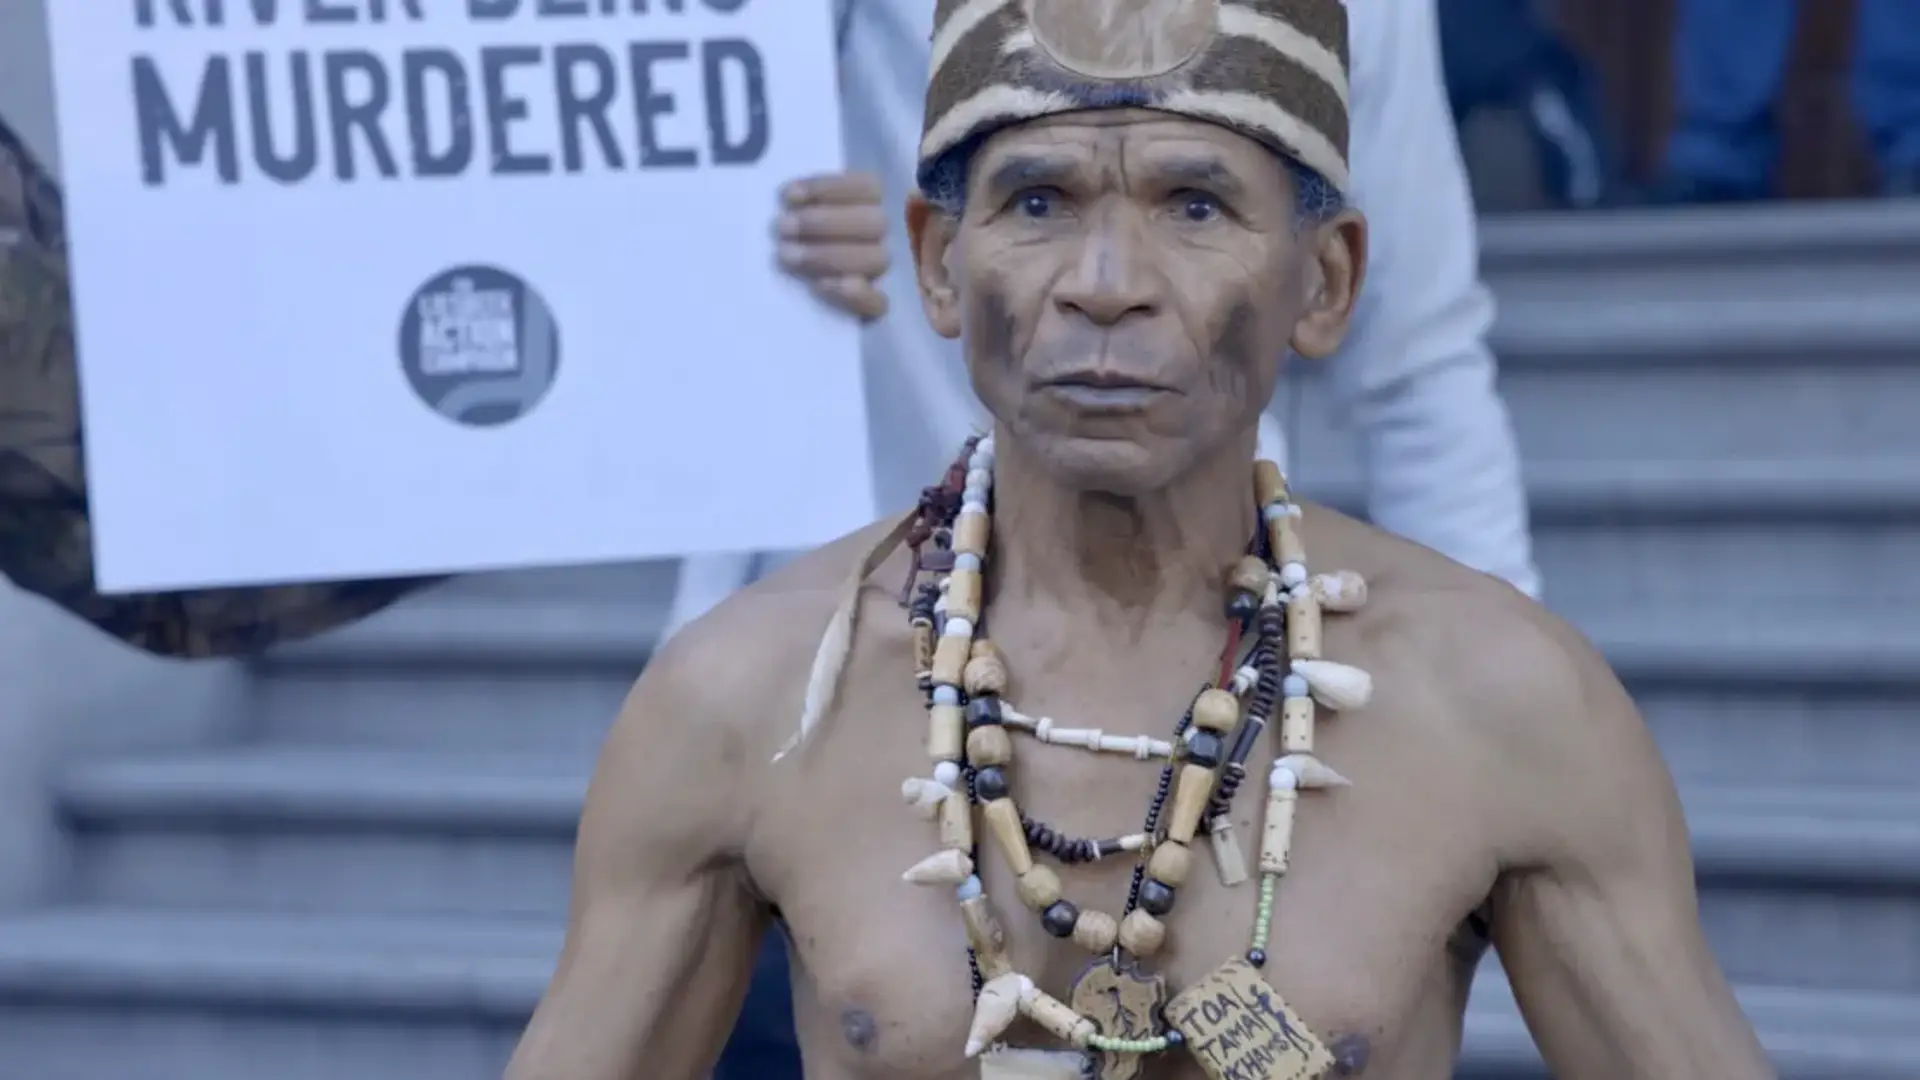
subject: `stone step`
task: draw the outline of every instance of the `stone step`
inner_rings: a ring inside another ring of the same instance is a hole
[[[1534,462],[1525,469],[1535,550],[1550,605],[1576,620],[1639,609],[1653,619],[1707,609],[1749,608],[1785,600],[1904,609],[1920,601],[1920,566],[1908,554],[1920,548],[1920,456],[1904,459],[1796,460],[1726,458],[1710,462]],[[1298,485],[1307,495],[1350,513],[1365,514],[1364,488],[1353,475],[1306,470]]]
[[[1755,282],[1778,282],[1781,293],[1846,292],[1849,286],[1920,275],[1920,206],[1879,201],[1634,210],[1611,213],[1502,215],[1484,220],[1480,231],[1482,273],[1503,294],[1516,287],[1577,293],[1611,282],[1642,286],[1644,295],[1671,295],[1670,283],[1705,290],[1752,290]]]
[[[172,909],[562,917],[568,900],[573,829],[589,770],[584,760],[262,750],[88,764],[65,775],[57,796],[74,830],[73,895],[80,903]],[[1684,789],[1703,893],[1703,922],[1732,974],[1760,982],[1920,991],[1920,796],[1903,787],[1881,791],[1779,786],[1739,788],[1692,785]]]
[[[652,596],[626,596],[618,603],[477,594],[453,589],[418,597],[360,623],[318,639],[279,649],[254,665],[251,709],[264,739],[294,744],[565,752],[582,755],[595,751],[656,643],[672,597],[670,584],[655,582]],[[498,588],[503,582],[495,578],[477,586]]]
[[[85,763],[60,778],[55,794],[72,830],[72,890],[80,901],[131,906],[279,911],[503,914],[561,918],[566,910],[572,871],[572,840],[592,762],[587,755],[262,749]]]
[[[560,943],[556,926],[536,921],[271,917],[224,913],[174,914],[75,908],[0,921],[0,1073],[43,1080],[214,1080],[257,1074],[260,1061],[272,1061],[276,1080],[488,1080],[499,1076],[519,1030],[542,990]],[[1743,987],[1740,997],[1786,1080],[1907,1080],[1920,1073],[1920,997]],[[1467,1020],[1461,1080],[1545,1077],[1506,986],[1495,971],[1478,980]]]
[[[559,928],[550,921],[314,918],[265,918],[240,914],[64,910],[0,921],[0,1075],[38,1080],[230,1080],[267,1073],[288,1080],[497,1080],[558,954]]]
[[[1827,991],[1744,985],[1737,990],[1741,1004],[1783,1080],[1909,1080],[1920,1075],[1920,996]],[[1475,984],[1467,1015],[1462,1052],[1454,1080],[1552,1080],[1528,1033],[1507,981],[1495,970],[1483,971]]]

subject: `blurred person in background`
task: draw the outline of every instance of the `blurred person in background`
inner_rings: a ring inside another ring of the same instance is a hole
[[[1364,441],[1369,514],[1376,523],[1537,594],[1513,436],[1485,340],[1494,305],[1478,274],[1477,234],[1465,172],[1445,98],[1434,0],[1354,5],[1351,30],[1355,200],[1372,220],[1370,272],[1355,331],[1329,371],[1339,405]],[[421,580],[221,590],[151,596],[103,597],[93,588],[63,226],[56,188],[0,123],[0,573],[135,646],[174,656],[232,655],[311,635],[373,613],[428,582]],[[866,321],[878,486],[886,504],[909,504],[942,469],[981,414],[956,347],[935,335],[916,312],[885,320],[889,297],[908,302],[918,294],[901,211],[912,188],[931,33],[932,3],[921,0],[837,0],[850,165],[861,174],[796,182],[775,225],[777,261],[830,303]],[[783,946],[771,940],[716,1080],[771,1080],[800,1075]],[[698,614],[749,579],[763,558],[750,555],[688,559],[677,602],[677,622]],[[1282,458],[1282,435],[1269,418],[1262,431],[1263,456]]]
[[[1671,203],[1726,203],[1769,197],[1779,149],[1774,111],[1793,46],[1798,6],[1794,0],[1680,0],[1675,45],[1678,118],[1666,150],[1658,198]],[[1920,196],[1920,0],[1858,0],[1852,80],[1853,105],[1879,160],[1885,192],[1892,196]]]
[[[427,583],[418,579],[109,596],[98,593],[94,580],[78,399],[64,216],[59,190],[16,133],[0,117],[0,572],[17,587],[46,599],[122,641],[152,653],[181,658],[243,655],[363,618]]]
[[[1622,195],[1618,162],[1605,129],[1596,80],[1582,57],[1561,38],[1536,0],[1439,0],[1439,28],[1447,92],[1456,126],[1486,107],[1513,109],[1523,118],[1539,158],[1542,185],[1551,204],[1562,209],[1587,209],[1618,203]]]

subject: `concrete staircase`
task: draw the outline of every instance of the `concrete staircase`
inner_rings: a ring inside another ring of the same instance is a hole
[[[1785,1075],[1808,1080],[1920,1079],[1920,793],[1920,619],[1920,422],[1920,211],[1871,206],[1744,215],[1500,221],[1487,227],[1487,268],[1504,302],[1499,344],[1528,471],[1550,601],[1595,637],[1630,683],[1679,776],[1694,828],[1707,930]],[[497,1074],[553,963],[566,898],[572,828],[593,747],[649,651],[668,590],[664,567],[473,578],[322,641],[283,650],[255,667],[252,739],[194,754],[82,763],[57,782],[75,843],[66,903],[0,922],[0,1080],[224,1080],[266,1072],[281,1080],[482,1080]],[[1461,1078],[1545,1077],[1497,968],[1490,965],[1473,1000]],[[1356,501],[1350,437],[1311,426],[1299,433],[1307,482],[1335,503]]]

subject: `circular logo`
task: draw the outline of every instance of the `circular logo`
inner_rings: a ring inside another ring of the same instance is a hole
[[[504,425],[531,412],[551,388],[559,367],[559,333],[551,311],[538,293],[512,273],[489,266],[460,266],[437,275],[420,288],[409,301],[402,320],[398,344],[402,367],[411,386],[424,403],[450,420],[477,428]]]
[[[1027,0],[1027,15],[1036,43],[1053,61],[1072,73],[1101,80],[1142,80],[1164,75],[1191,61],[1216,38],[1220,16],[1219,0],[1112,0],[1103,4],[1082,0]]]

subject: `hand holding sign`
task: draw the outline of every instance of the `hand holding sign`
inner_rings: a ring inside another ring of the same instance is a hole
[[[867,322],[881,317],[888,311],[888,299],[874,284],[889,268],[890,258],[885,245],[887,225],[879,179],[867,174],[836,174],[794,181],[782,191],[783,211],[776,222],[780,266],[809,285],[822,300]]]

